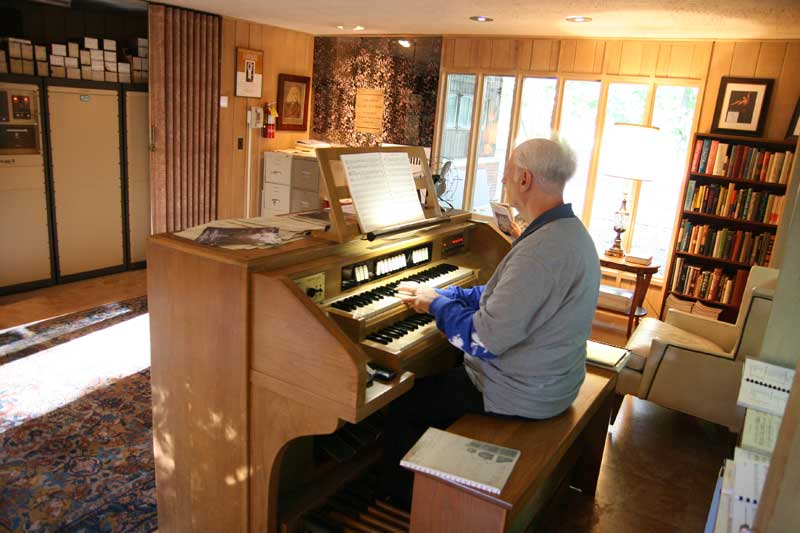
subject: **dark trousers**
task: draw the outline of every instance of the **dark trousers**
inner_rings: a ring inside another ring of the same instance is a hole
[[[381,467],[381,488],[384,494],[390,497],[400,505],[410,509],[413,481],[413,473],[399,466],[401,459],[429,427],[445,429],[466,413],[484,413],[483,395],[472,383],[463,365],[454,368],[444,373],[419,379],[408,393],[394,401],[389,407],[383,434],[383,455]]]

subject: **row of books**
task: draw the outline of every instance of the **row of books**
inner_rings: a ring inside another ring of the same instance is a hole
[[[778,225],[783,205],[783,196],[763,191],[756,191],[751,188],[736,188],[734,183],[723,186],[716,184],[698,186],[696,180],[689,180],[684,205],[684,211],[693,211],[742,220],[759,222]]]
[[[745,145],[731,144],[709,139],[697,139],[692,160],[691,172],[709,174],[737,179],[765,182],[786,184],[789,176],[793,155],[791,151],[776,151],[760,150],[755,147]]]
[[[687,313],[712,319],[713,320],[718,320],[722,310],[718,308],[706,305],[699,301],[684,300],[671,293],[666,297],[666,309],[675,309]]]
[[[757,233],[724,227],[720,228],[707,225],[699,225],[685,219],[680,224],[677,242],[677,251],[726,260],[759,265],[767,265],[770,259],[775,236],[770,232]]]
[[[675,264],[675,273],[672,280],[671,290],[676,293],[701,299],[725,304],[740,302],[747,276],[747,270],[738,270],[734,276],[723,272],[722,268],[716,268],[710,270],[697,266],[686,264],[683,258],[677,258]]]

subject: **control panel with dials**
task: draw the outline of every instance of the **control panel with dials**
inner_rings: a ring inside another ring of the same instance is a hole
[[[22,88],[10,88],[0,87],[0,155],[25,154],[40,154],[39,137],[38,95],[35,91]]]

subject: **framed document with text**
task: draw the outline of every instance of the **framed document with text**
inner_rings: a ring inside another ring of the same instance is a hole
[[[237,48],[236,74],[235,95],[242,97],[262,98],[263,61],[263,52],[241,48]]]

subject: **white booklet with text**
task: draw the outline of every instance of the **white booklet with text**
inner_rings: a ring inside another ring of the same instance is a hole
[[[782,416],[788,399],[795,373],[793,369],[782,367],[755,359],[748,358],[745,362],[737,403],[742,406],[778,416]]]
[[[434,428],[429,428],[400,462],[401,466],[464,485],[480,489],[495,494],[500,494],[521,454],[519,450],[497,446],[493,444],[468,438]]]

